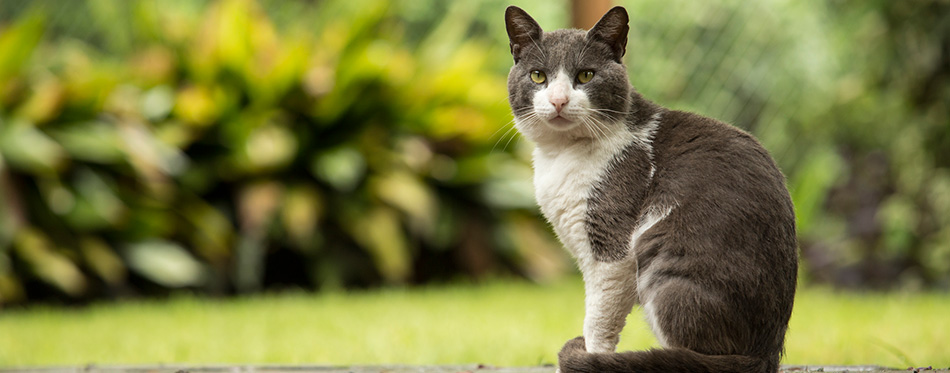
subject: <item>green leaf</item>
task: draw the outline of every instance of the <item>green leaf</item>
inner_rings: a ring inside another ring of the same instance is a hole
[[[74,228],[85,230],[94,230],[118,226],[127,216],[128,208],[116,193],[114,188],[106,177],[86,168],[82,168],[76,171],[74,198],[75,196],[75,207],[67,214],[67,219]]]
[[[122,147],[121,139],[114,124],[98,121],[91,121],[58,126],[50,131],[50,136],[55,140],[75,159],[99,163],[112,164],[122,162],[125,158],[125,153]]]
[[[800,234],[807,237],[820,221],[824,214],[823,209],[828,190],[837,182],[845,167],[841,159],[830,148],[816,148],[808,157],[790,182],[790,192],[795,205],[796,218]]]
[[[174,288],[193,286],[199,286],[205,283],[207,279],[206,269],[187,251],[176,243],[162,240],[152,240],[133,244],[128,246],[126,254],[129,265],[133,270],[152,281],[164,286]]]
[[[155,183],[169,175],[178,175],[186,169],[190,160],[178,149],[161,141],[151,127],[140,123],[128,122],[117,124],[122,141],[124,150],[130,164],[141,174],[144,181]]]
[[[367,167],[363,155],[357,150],[351,147],[344,146],[323,153],[316,156],[311,163],[311,171],[315,176],[331,185],[340,191],[350,191],[354,189],[366,172]]]
[[[214,263],[227,259],[231,254],[234,237],[234,227],[231,222],[223,213],[213,206],[202,200],[194,199],[187,202],[183,209],[183,214],[188,226],[190,244],[200,255]]]
[[[12,268],[9,257],[6,252],[0,250],[0,306],[4,303],[13,302],[21,300],[25,297],[25,293],[15,273]]]
[[[293,134],[287,127],[274,124],[267,124],[253,130],[248,137],[243,145],[242,154],[247,161],[252,170],[270,170],[283,167],[290,163],[296,155],[297,147],[297,141]]]
[[[885,252],[892,257],[898,258],[903,257],[918,238],[917,228],[919,224],[920,210],[909,198],[898,194],[891,196],[883,201],[877,212],[877,217],[883,231],[883,240]]]
[[[558,278],[566,273],[571,267],[565,253],[546,227],[535,218],[522,215],[512,214],[505,219],[504,232],[511,241],[515,250],[516,260],[529,278],[539,282],[548,282]]]
[[[37,175],[46,175],[55,174],[65,166],[68,160],[67,154],[62,147],[33,125],[23,121],[18,121],[11,123],[4,123],[0,117],[0,154],[11,167],[21,171]]]
[[[76,265],[68,258],[57,251],[51,241],[40,231],[33,228],[29,228],[20,231],[14,242],[15,251],[18,257],[29,265],[33,274],[39,279],[71,296],[79,296],[86,291],[87,284],[86,279]]]
[[[426,184],[408,172],[392,172],[374,179],[371,184],[374,194],[382,200],[409,216],[413,223],[427,235],[431,235],[435,229],[437,210],[437,196]]]
[[[59,115],[65,100],[65,85],[58,79],[51,76],[46,76],[33,83],[30,89],[30,97],[17,108],[15,116],[20,117],[35,123],[45,123],[55,118]]]
[[[175,103],[174,91],[167,85],[160,85],[146,91],[142,96],[141,107],[142,114],[148,119],[152,121],[157,121],[166,118],[171,112]]]
[[[111,285],[118,285],[125,281],[127,273],[125,266],[122,261],[111,247],[104,240],[94,237],[85,237],[79,241],[79,247],[88,266],[102,279],[107,283]]]
[[[20,73],[23,67],[31,57],[34,50],[39,43],[44,33],[45,19],[39,12],[31,12],[20,18],[13,24],[0,31],[0,93],[6,92],[9,80]]]
[[[282,203],[281,218],[285,230],[291,240],[298,248],[305,249],[313,247],[310,243],[314,242],[318,233],[318,224],[324,213],[324,203],[319,190],[311,185],[300,185],[289,188]]]
[[[411,254],[397,214],[393,210],[383,207],[377,207],[364,216],[358,217],[350,226],[350,233],[356,241],[370,253],[373,258],[375,266],[385,280],[391,283],[403,283],[408,280],[412,272],[411,261]]]
[[[175,105],[172,111],[176,117],[184,121],[197,127],[205,127],[213,125],[232,106],[234,98],[221,86],[205,84],[197,84],[186,86],[179,90],[175,96]]]

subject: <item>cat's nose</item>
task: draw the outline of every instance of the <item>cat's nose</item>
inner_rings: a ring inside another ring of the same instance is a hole
[[[568,98],[565,96],[561,97],[551,97],[549,101],[554,106],[557,113],[560,113],[565,106],[566,106],[568,102]]]

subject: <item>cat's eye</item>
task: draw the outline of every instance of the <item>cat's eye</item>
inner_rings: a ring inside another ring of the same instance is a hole
[[[530,73],[530,77],[532,81],[538,84],[543,84],[546,80],[546,76],[544,72],[537,70],[535,70]]]
[[[594,74],[594,72],[589,70],[585,70],[578,73],[577,78],[578,82],[583,84],[588,82],[593,78]]]

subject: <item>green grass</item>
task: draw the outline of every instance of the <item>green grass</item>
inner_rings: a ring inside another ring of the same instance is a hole
[[[165,301],[141,301],[98,305],[81,309],[38,308],[0,311],[0,366],[175,363],[209,364],[220,363],[345,364],[453,364],[480,363],[509,366],[552,364],[563,342],[581,333],[583,287],[579,279],[571,279],[545,286],[513,282],[493,282],[483,285],[456,285],[410,290],[387,290],[347,294],[333,293],[316,295],[295,293],[215,300],[184,296]],[[914,366],[950,366],[950,294],[856,294],[807,289],[800,291],[787,342],[786,364],[875,364],[898,367]],[[630,317],[619,349],[640,349],[657,345],[637,309]]]

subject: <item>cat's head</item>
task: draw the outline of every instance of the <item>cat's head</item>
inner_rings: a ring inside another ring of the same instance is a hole
[[[515,63],[508,76],[509,99],[519,131],[536,142],[549,138],[603,138],[613,127],[622,126],[622,119],[629,110],[629,93],[631,89],[622,60],[629,30],[627,12],[621,7],[616,7],[607,12],[590,31],[568,29],[544,32],[533,18],[520,8],[512,6],[507,8],[505,16],[511,51]]]

